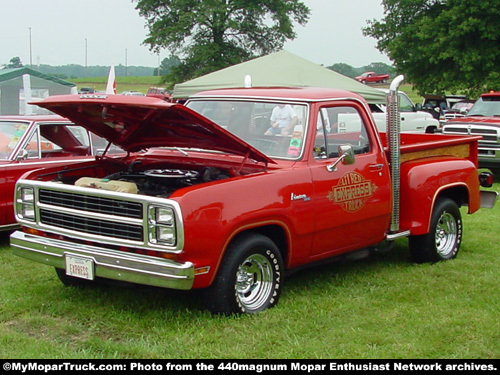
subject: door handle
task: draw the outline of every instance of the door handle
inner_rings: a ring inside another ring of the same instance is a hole
[[[381,164],[373,164],[369,165],[370,172],[371,171],[378,171],[383,169],[384,165],[384,164],[379,163]]]

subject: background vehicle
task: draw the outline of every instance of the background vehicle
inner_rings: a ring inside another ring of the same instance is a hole
[[[417,108],[408,96],[403,91],[398,91],[400,107],[400,120],[401,132],[426,133],[434,133],[439,127],[439,121],[435,119],[432,115],[425,111],[417,110]],[[378,130],[384,133],[387,129],[386,105],[380,105],[370,105]],[[389,89],[377,89],[384,92],[389,96]]]
[[[145,96],[152,97],[153,97],[161,99],[168,101],[170,101],[171,97],[171,94],[167,92],[165,88],[155,87],[150,87],[147,92]]]
[[[61,167],[76,162],[91,158],[99,152],[103,152],[107,144],[105,140],[92,134],[88,130],[61,117],[49,115],[45,116],[0,116],[0,180],[2,187],[0,194],[0,230],[9,230],[18,226],[14,216],[13,201],[15,183],[20,176],[27,171],[50,166],[56,166]]]
[[[390,78],[388,74],[378,74],[374,72],[364,72],[359,76],[355,77],[356,80],[364,84],[371,83],[385,83]]]
[[[480,97],[469,111],[466,116],[449,120],[443,126],[442,130],[444,134],[463,134],[478,135],[483,138],[479,141],[478,151],[479,155],[479,167],[493,169],[496,173],[500,173],[500,92],[490,92],[481,95]]]
[[[95,93],[95,89],[91,87],[81,87],[78,92],[80,94],[90,94]]]
[[[146,95],[142,93],[137,91],[129,90],[130,91],[125,91],[121,93],[121,95],[132,96],[144,96]]]
[[[453,105],[450,109],[444,110],[440,116],[439,121],[442,126],[445,122],[455,118],[465,117],[469,110],[471,109],[475,102],[475,100],[463,100],[453,104]]]
[[[454,104],[461,101],[468,100],[468,98],[464,95],[442,95],[428,94],[424,94],[423,97],[424,97],[422,105],[417,105],[417,109],[429,112],[435,119],[439,120],[440,116],[444,114],[444,111],[448,110],[453,107]]]
[[[119,157],[103,157],[63,169],[59,167],[27,173],[17,182],[16,215],[24,230],[11,234],[11,245],[17,255],[55,267],[60,280],[69,286],[103,278],[177,289],[200,288],[207,308],[216,314],[256,313],[278,304],[286,273],[318,262],[366,257],[373,251],[387,250],[396,238],[408,237],[412,258],[418,262],[432,262],[455,258],[463,239],[460,206],[465,205],[471,215],[483,205],[493,206],[497,193],[480,192],[477,171],[477,137],[444,135],[400,133],[396,88],[391,88],[388,116],[396,121],[388,135],[377,131],[367,104],[360,96],[347,91],[315,88],[246,88],[207,91],[191,97],[185,106],[153,98],[112,95],[102,98],[63,96],[49,98],[39,104],[74,120],[125,149],[129,154]],[[266,136],[273,108],[284,104],[293,107],[295,124],[290,135]],[[357,115],[357,124],[347,131],[337,124],[341,114]]]

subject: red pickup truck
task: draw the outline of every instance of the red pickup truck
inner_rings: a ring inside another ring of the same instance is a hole
[[[378,74],[374,72],[364,72],[359,76],[355,77],[356,80],[364,84],[371,83],[383,83],[387,82],[390,78],[388,74]]]
[[[412,258],[418,262],[431,262],[455,258],[462,242],[463,231],[460,206],[465,205],[471,215],[483,205],[494,206],[497,193],[481,192],[477,169],[477,137],[424,134],[400,134],[398,119],[389,138],[378,133],[366,101],[352,92],[315,88],[247,88],[207,91],[191,97],[185,106],[147,97],[102,96],[61,96],[48,98],[38,104],[83,125],[129,152],[125,157],[101,156],[90,162],[28,173],[18,181],[16,191],[16,215],[23,228],[11,234],[11,245],[17,255],[55,267],[60,280],[68,286],[102,278],[177,289],[203,288],[206,307],[213,313],[256,313],[278,304],[285,274],[301,267],[326,261],[359,258],[384,249],[400,237],[408,237]],[[392,118],[399,119],[395,84],[388,111]],[[344,114],[350,114],[348,130],[337,120]],[[277,123],[280,129],[269,136],[270,127]]]
[[[494,173],[500,173],[500,92],[496,91],[486,93],[482,94],[465,116],[451,119],[444,123],[441,131],[445,134],[465,134],[482,136],[478,143],[479,168],[488,168],[494,171]]]

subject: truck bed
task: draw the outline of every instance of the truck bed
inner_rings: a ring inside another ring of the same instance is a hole
[[[468,159],[477,164],[477,143],[481,136],[472,136],[433,134],[423,134],[401,133],[400,143],[401,147],[401,163],[411,160],[430,157],[443,156],[454,156]],[[380,133],[380,138],[388,159],[390,155],[388,144],[388,138],[387,133]]]

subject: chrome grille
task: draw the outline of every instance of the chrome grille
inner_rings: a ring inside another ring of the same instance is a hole
[[[468,129],[466,128],[454,127],[450,127],[448,126],[444,128],[443,131],[447,133],[463,133],[467,134],[468,133]]]
[[[478,142],[480,144],[484,142],[487,143],[493,142],[495,143],[499,142],[500,135],[497,129],[492,129],[484,128],[476,126],[472,127],[468,126],[449,126],[451,125],[443,127],[443,133],[454,134],[459,134],[478,135],[482,136],[482,140]]]
[[[70,230],[73,230],[90,234],[129,240],[139,241],[143,241],[143,230],[142,226],[137,226],[120,222],[111,221],[93,218],[79,216],[42,209],[40,211],[40,219],[42,223],[53,226]]]
[[[45,206],[40,207],[40,222],[50,226],[92,235],[96,235],[123,240],[144,241],[143,214],[143,205],[139,202],[127,201],[110,197],[106,197],[95,195],[82,194],[74,192],[45,189],[38,190],[38,201]],[[131,222],[135,220],[138,224]]]
[[[85,195],[68,192],[40,189],[39,192],[39,201],[42,203],[67,208],[103,214],[141,219],[143,218],[143,212],[141,203],[126,201],[102,197]]]

